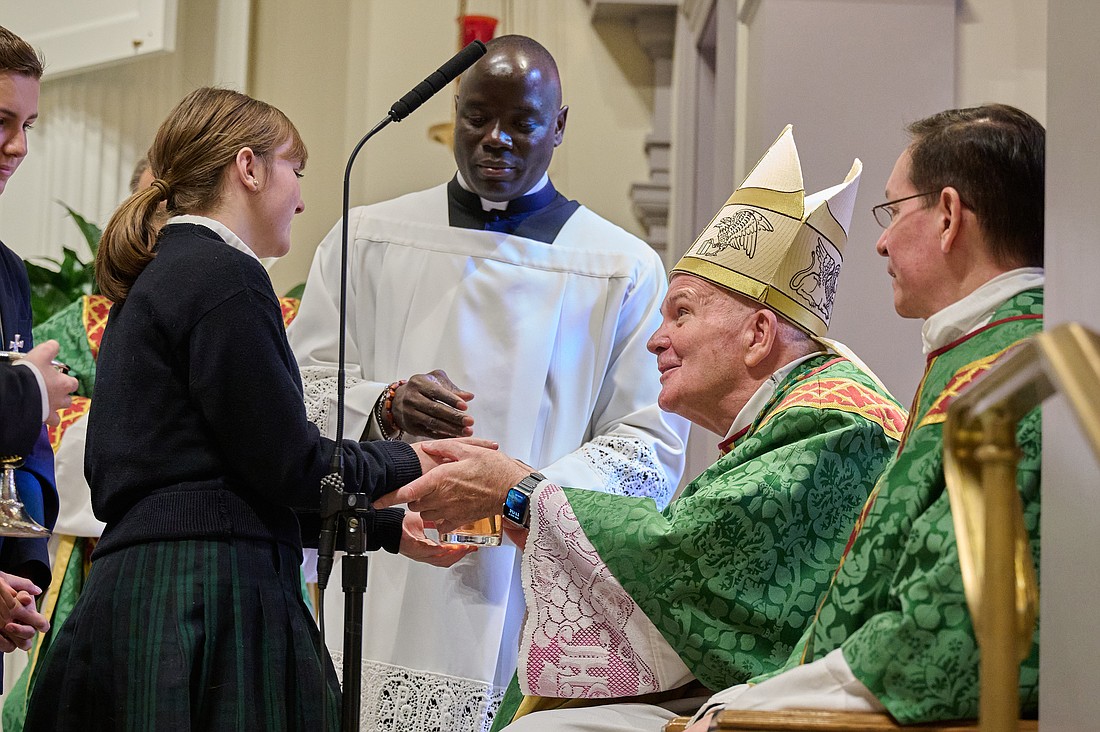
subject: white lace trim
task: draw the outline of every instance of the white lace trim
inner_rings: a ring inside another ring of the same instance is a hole
[[[639,439],[613,435],[601,435],[584,444],[579,451],[581,455],[604,480],[605,492],[621,495],[652,498],[662,509],[671,499],[675,486],[669,479],[652,446]]]
[[[362,664],[361,713],[360,729],[366,732],[487,732],[504,696],[505,688],[469,679],[399,667],[365,659]],[[332,657],[342,683],[342,653],[332,652]]]
[[[545,482],[533,496],[536,506],[523,560],[522,577],[528,609],[519,655],[520,689],[532,695],[573,698],[598,698],[632,696],[660,690],[662,684],[654,667],[647,635],[651,624],[607,567],[585,535],[560,487]]]
[[[335,404],[337,377],[331,368],[315,366],[300,367],[300,374],[303,385],[305,407],[309,421],[317,426],[322,435],[329,434],[328,425],[330,406]],[[353,377],[345,377],[345,392],[364,381]]]

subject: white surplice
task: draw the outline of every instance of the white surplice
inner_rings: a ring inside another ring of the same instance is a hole
[[[449,227],[446,185],[352,211],[349,217],[348,332],[346,367],[345,437],[359,437],[367,429],[378,394],[392,381],[441,367],[456,384],[476,394],[470,405],[476,435],[500,441],[500,450],[537,468],[558,484],[654,497],[661,506],[670,500],[683,468],[686,422],[661,412],[655,403],[660,387],[655,361],[644,346],[660,322],[659,307],[667,285],[659,256],[643,242],[581,206],[550,244],[511,235]],[[371,555],[364,630],[363,728],[481,730],[496,707],[515,668],[519,629],[524,610],[515,547],[485,548],[446,570],[381,553]],[[339,222],[318,248],[299,314],[287,333],[302,371],[308,413],[327,436],[334,436],[341,230]],[[330,591],[326,613],[329,647],[342,648],[342,598]],[[330,584],[339,587],[339,567]]]

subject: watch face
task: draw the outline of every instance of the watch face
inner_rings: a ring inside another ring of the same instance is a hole
[[[513,487],[509,491],[506,497],[502,510],[503,518],[507,519],[516,524],[525,525],[527,520],[529,501],[529,497],[524,492]]]

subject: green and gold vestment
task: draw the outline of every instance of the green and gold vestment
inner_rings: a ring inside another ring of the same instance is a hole
[[[990,323],[930,354],[898,456],[883,473],[860,516],[853,538],[800,652],[796,652],[791,665],[818,659],[839,646],[852,672],[901,723],[976,717],[978,708],[978,648],[965,597],[942,461],[942,431],[948,405],[963,388],[1015,345],[1042,329],[1043,290],[1034,288],[1015,295],[997,309]],[[1040,410],[1036,409],[1020,422],[1016,437],[1023,454],[1016,479],[1035,566],[1039,568],[1040,470],[1041,447]],[[1019,694],[1024,714],[1037,712],[1038,686],[1039,630],[1036,626],[1031,654],[1021,666]]]
[[[800,638],[832,576],[860,507],[895,449],[905,425],[905,412],[872,378],[845,359],[822,353],[797,366],[785,377],[750,426],[731,440],[726,453],[662,512],[652,501],[543,484],[533,497],[532,523],[522,566],[528,615],[521,641],[519,679],[524,690],[544,697],[606,699],[638,696],[673,688],[693,676],[710,688],[722,688],[782,666]],[[494,728],[511,719],[520,700],[512,688]]]

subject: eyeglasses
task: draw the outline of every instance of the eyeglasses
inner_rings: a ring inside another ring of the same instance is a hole
[[[897,214],[897,210],[893,207],[899,203],[908,200],[938,193],[940,191],[928,191],[930,192],[919,193],[885,202],[872,208],[872,213],[877,223],[884,229],[888,228]]]

